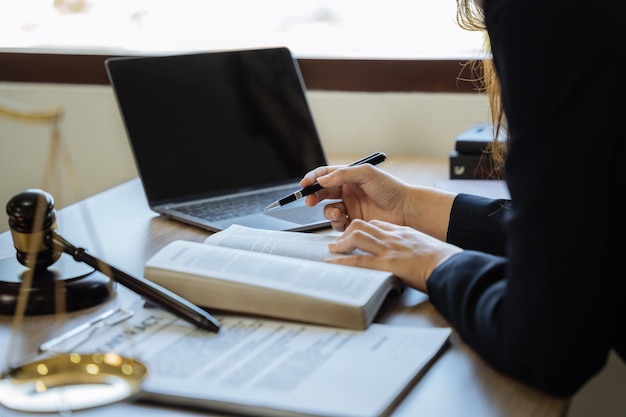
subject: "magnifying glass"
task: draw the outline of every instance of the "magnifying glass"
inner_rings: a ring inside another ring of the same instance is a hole
[[[100,406],[125,399],[139,392],[141,383],[146,374],[146,368],[141,362],[127,358],[116,353],[92,353],[88,354],[68,353],[61,353],[25,364],[6,373],[0,382],[0,402],[8,408],[21,411],[38,412],[58,412],[66,410],[76,410]]]
[[[72,351],[66,348],[68,344],[80,344],[80,339],[92,335],[98,328],[114,326],[133,316],[133,311],[119,308],[110,310],[63,334],[42,344],[39,348],[39,352],[51,354],[46,357],[34,360],[5,372],[0,380],[0,401],[5,407],[25,412],[58,412],[96,407],[127,399],[140,391],[141,383],[147,372],[146,367],[140,362],[113,352],[107,353],[67,353]]]

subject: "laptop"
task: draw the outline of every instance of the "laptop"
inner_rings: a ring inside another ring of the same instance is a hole
[[[162,56],[112,57],[104,62],[114,92],[149,206],[154,211],[170,218],[213,231],[223,230],[232,224],[275,230],[304,231],[330,226],[324,217],[322,203],[313,208],[306,207],[302,199],[277,209],[263,212],[267,205],[301,188],[298,182],[306,172],[327,162],[307,100],[305,86],[297,63],[288,47],[273,47],[256,49],[230,50]]]

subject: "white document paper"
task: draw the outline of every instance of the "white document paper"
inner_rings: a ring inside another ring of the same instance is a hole
[[[238,316],[217,316],[222,326],[217,334],[198,329],[162,310],[138,307],[132,318],[116,326],[101,330],[80,347],[80,351],[113,351],[141,361],[148,367],[148,375],[144,382],[139,398],[172,404],[191,405],[211,409],[258,416],[293,416],[376,417],[388,414],[407,388],[411,386],[446,345],[450,332],[450,328],[422,328],[372,324],[367,330],[359,331]]]

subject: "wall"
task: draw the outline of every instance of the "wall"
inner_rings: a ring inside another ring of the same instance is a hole
[[[454,136],[475,123],[485,121],[487,116],[487,102],[485,97],[477,94],[423,93],[368,93],[309,91],[309,101],[326,153],[364,154],[377,150],[385,151],[389,156],[403,154],[428,155],[447,155],[453,146]],[[13,100],[37,107],[61,106],[65,111],[61,124],[61,137],[68,150],[79,180],[80,192],[70,187],[68,171],[61,169],[54,178],[63,180],[51,190],[58,208],[137,176],[133,159],[113,94],[110,86],[12,83],[0,83],[0,99]],[[8,229],[4,206],[12,196],[26,189],[43,187],[44,178],[51,177],[44,170],[50,139],[50,127],[46,125],[28,124],[0,116],[0,201],[2,205],[0,216],[0,232]]]

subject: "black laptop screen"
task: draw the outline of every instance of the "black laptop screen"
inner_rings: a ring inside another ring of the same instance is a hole
[[[303,82],[296,62],[287,48],[228,51],[154,57],[111,58],[105,63],[118,103],[146,194],[151,204],[174,202],[191,197],[213,196],[268,185],[276,185],[300,179],[306,171],[327,163],[307,101]]]

